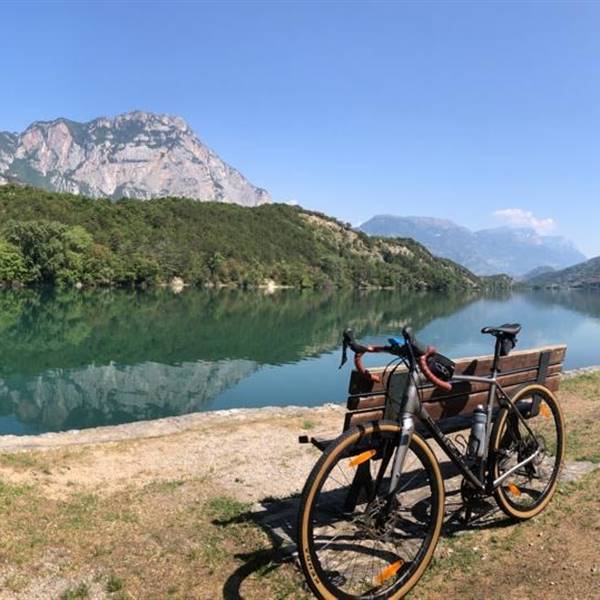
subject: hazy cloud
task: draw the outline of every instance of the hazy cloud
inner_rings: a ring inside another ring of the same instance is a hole
[[[536,218],[532,212],[518,208],[508,208],[493,212],[493,216],[501,220],[510,226],[515,227],[527,227],[533,229],[539,234],[546,234],[555,229],[556,224],[553,218]]]

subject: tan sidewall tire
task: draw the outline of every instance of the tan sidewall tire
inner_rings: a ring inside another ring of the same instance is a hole
[[[323,478],[328,472],[331,465],[348,446],[355,442],[359,435],[369,435],[373,433],[376,427],[378,431],[393,433],[400,433],[402,427],[392,422],[380,422],[376,424],[370,424],[342,435],[336,442],[331,451],[327,450],[327,456],[314,467],[319,471],[314,477],[301,508],[302,512],[299,521],[299,546],[298,550],[304,573],[309,581],[311,588],[320,599],[327,600],[338,600],[326,588],[317,575],[317,571],[313,565],[308,544],[309,528],[309,518],[314,500]],[[411,441],[418,446],[430,462],[432,470],[438,489],[438,516],[430,545],[419,567],[401,588],[388,598],[395,600],[402,598],[419,580],[432,559],[440,535],[444,517],[445,493],[443,481],[438,461],[428,445],[420,435],[414,433]]]
[[[545,387],[538,384],[532,384],[518,391],[516,395],[511,399],[514,404],[522,397],[531,394],[532,391],[537,390],[542,394],[550,398],[556,407],[556,413],[562,433],[562,440],[560,456],[558,457],[559,463],[559,468],[555,478],[543,501],[532,509],[522,511],[515,508],[507,499],[506,493],[500,485],[494,492],[494,496],[498,505],[504,513],[513,518],[520,520],[526,520],[536,516],[544,510],[551,500],[555,492],[559,480],[563,465],[565,448],[565,436],[564,417],[559,402],[553,393]],[[494,438],[490,447],[495,451],[499,446],[501,433],[509,411],[503,408],[499,416],[499,420],[494,430]],[[498,463],[494,461],[493,473],[492,474],[494,480],[498,477]]]

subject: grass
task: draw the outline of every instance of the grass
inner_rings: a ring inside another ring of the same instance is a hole
[[[566,412],[567,446],[567,458],[574,460],[584,460],[600,465],[600,373],[588,373],[564,380],[561,388],[566,397],[563,406]]]
[[[240,501],[209,477],[156,479],[133,482],[126,489],[86,491],[77,480],[58,497],[47,495],[40,478],[25,476],[49,465],[52,472],[76,461],[78,453],[1,453],[0,462],[7,476],[0,480],[0,530],[2,565],[10,565],[10,577],[0,575],[0,587],[25,598],[52,564],[52,577],[64,577],[66,590],[58,598],[66,600],[94,597],[98,591],[114,599],[205,598],[232,597],[307,600],[311,597],[294,563],[283,559],[273,538],[255,522],[251,503]],[[600,580],[591,569],[600,568],[596,541],[600,535],[600,470],[574,483],[563,483],[548,509],[533,521],[443,538],[430,567],[412,594],[412,598],[445,599],[463,597],[532,597],[531,590],[549,591],[548,577],[554,578],[556,596],[591,597]],[[568,457],[600,462],[600,375],[587,375],[565,382],[565,394],[560,396],[567,414]],[[94,573],[94,583],[77,583],[85,573]],[[552,568],[554,562],[563,559],[570,569]],[[10,470],[19,476],[17,480],[31,483],[16,483],[7,478]],[[505,573],[518,573],[518,577],[507,578]],[[295,427],[305,425],[294,417]]]
[[[600,389],[600,372],[592,372],[565,379],[561,384],[561,390],[564,392],[574,393],[589,400],[596,401],[600,401],[600,397],[599,393]]]
[[[212,588],[215,598],[221,594],[224,581],[250,560],[257,568],[243,584],[250,597],[259,597],[262,590],[268,598],[301,598],[302,594],[291,595],[289,590],[302,589],[302,583],[292,566],[278,564],[268,537],[258,525],[246,518],[250,505],[221,492],[201,478],[178,483],[157,481],[139,488],[104,494],[75,492],[63,499],[40,498],[37,488],[2,483],[0,487],[0,505],[12,518],[0,521],[0,534],[3,540],[2,561],[18,569],[20,577],[13,575],[4,586],[24,591],[52,555],[52,565],[63,577],[74,578],[80,573],[99,572],[105,592],[118,599],[131,598],[205,597]],[[59,598],[68,600],[88,597],[92,594],[87,584],[82,583],[65,590]],[[124,514],[136,514],[136,519],[114,518]]]
[[[124,585],[123,579],[113,574],[111,574],[107,580],[105,588],[108,593],[111,593],[120,591],[123,589]]]
[[[84,583],[80,583],[77,587],[69,589],[63,592],[60,596],[61,600],[80,600],[85,599],[89,597],[89,587]]]
[[[89,449],[80,449],[76,450],[59,448],[54,450],[44,452],[40,451],[0,452],[0,466],[9,468],[16,471],[22,472],[29,471],[38,472],[47,475],[51,475],[53,466],[63,469],[71,463],[75,461],[81,461],[85,456],[89,454]]]
[[[250,509],[251,504],[241,502],[229,496],[217,496],[207,501],[206,508],[208,514],[216,519],[225,521],[241,517],[246,512]]]
[[[302,423],[301,424],[301,428],[304,430],[310,430],[314,429],[316,425],[314,421],[310,419],[303,419]]]
[[[567,437],[567,455],[577,461],[588,461],[596,464],[600,464],[600,444],[593,441],[590,444],[589,431],[571,430]]]

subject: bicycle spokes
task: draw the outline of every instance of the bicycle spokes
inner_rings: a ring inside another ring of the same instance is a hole
[[[511,415],[507,418],[502,435],[500,453],[502,457],[499,463],[498,477],[506,476],[501,485],[510,496],[511,503],[522,508],[536,503],[542,497],[553,478],[557,457],[557,447],[559,436],[556,423],[551,409],[545,401],[540,400],[536,413],[529,416],[525,423]]]

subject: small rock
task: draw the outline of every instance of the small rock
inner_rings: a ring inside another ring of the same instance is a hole
[[[185,286],[185,283],[183,279],[179,277],[173,277],[170,282],[169,284],[170,288],[173,293],[178,294],[182,292]]]

